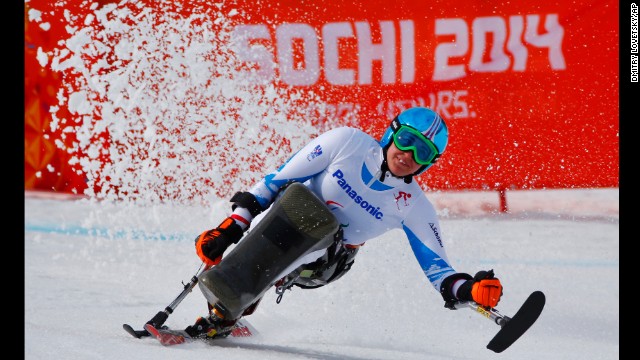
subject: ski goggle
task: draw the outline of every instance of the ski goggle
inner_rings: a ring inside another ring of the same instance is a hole
[[[411,127],[402,124],[393,134],[393,140],[395,145],[399,150],[406,151],[412,150],[415,162],[421,165],[428,165],[435,161],[435,160],[440,154],[434,143],[417,130]]]

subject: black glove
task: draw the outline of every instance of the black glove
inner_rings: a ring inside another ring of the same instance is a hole
[[[227,217],[217,228],[205,231],[195,239],[196,252],[200,259],[208,265],[211,266],[218,264],[221,260],[224,252],[232,243],[236,243],[242,238],[243,232],[242,228],[237,224],[233,218]]]

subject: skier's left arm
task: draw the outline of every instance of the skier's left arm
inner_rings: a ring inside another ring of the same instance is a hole
[[[211,266],[215,265],[221,261],[223,253],[231,244],[238,243],[254,217],[265,210],[272,203],[280,188],[291,181],[303,182],[321,172],[330,164],[332,160],[349,141],[354,132],[350,128],[343,127],[330,130],[318,136],[289,158],[282,166],[267,175],[248,192],[237,192],[231,199],[233,213],[228,217],[216,228],[204,231],[195,241],[196,252],[202,261]]]
[[[499,301],[502,294],[502,286],[499,279],[494,277],[493,270],[485,271],[480,271],[473,277],[467,273],[457,272],[450,264],[445,249],[442,234],[436,212],[432,205],[425,198],[424,202],[419,202],[403,223],[403,228],[416,258],[425,274],[436,290],[440,292],[445,302],[446,307],[454,309],[453,304],[458,301],[473,301],[485,307],[495,307]]]
[[[233,215],[242,221],[243,227],[249,226],[253,218],[270,206],[283,186],[291,182],[304,182],[325,170],[344,149],[354,134],[353,128],[339,127],[328,131],[313,139],[302,148],[291,156],[287,161],[276,170],[268,174],[259,181],[247,192],[238,192],[230,199],[233,204]]]

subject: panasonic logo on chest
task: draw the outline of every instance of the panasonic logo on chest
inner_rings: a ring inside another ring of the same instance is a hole
[[[337,183],[353,201],[369,214],[379,220],[383,218],[384,214],[380,211],[380,207],[373,205],[366,200],[363,199],[356,191],[352,189],[351,185],[344,179],[344,173],[340,170],[336,170],[331,176],[337,179]]]

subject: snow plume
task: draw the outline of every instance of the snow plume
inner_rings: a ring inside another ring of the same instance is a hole
[[[255,70],[234,58],[232,31],[242,14],[237,10],[227,11],[206,1],[190,1],[191,10],[187,11],[184,4],[162,1],[149,8],[144,1],[123,1],[99,7],[96,3],[86,3],[85,14],[77,16],[64,9],[68,38],[49,54],[51,68],[64,74],[64,85],[58,92],[59,107],[53,109],[53,128],[63,129],[65,134],[76,137],[75,147],[65,150],[80,154],[71,160],[82,167],[88,182],[85,194],[92,198],[151,204],[169,200],[180,203],[203,202],[211,196],[221,198],[246,189],[268,172],[277,168],[295,151],[323,131],[341,125],[324,117],[326,106],[312,91],[291,89],[269,83],[255,84]],[[63,1],[55,4],[63,12]]]

